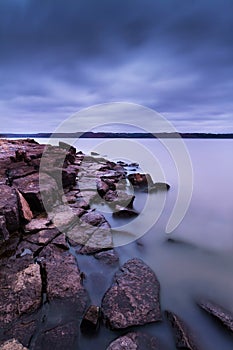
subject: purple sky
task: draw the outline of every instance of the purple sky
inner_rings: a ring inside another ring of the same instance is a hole
[[[0,132],[51,132],[65,119],[82,108],[96,104],[117,101],[134,102],[154,109],[174,124],[178,131],[221,132],[233,132],[233,0],[55,0],[0,0]],[[106,115],[104,121],[108,122]]]

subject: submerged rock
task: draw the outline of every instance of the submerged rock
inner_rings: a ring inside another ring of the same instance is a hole
[[[227,329],[232,332],[233,332],[233,313],[226,310],[217,304],[209,301],[201,301],[199,304],[200,307],[214,317]]]
[[[159,321],[161,320],[160,302],[159,299],[160,287],[158,279],[152,270],[141,260],[134,258],[125,263],[120,270],[115,276],[113,285],[105,294],[102,301],[102,308],[104,320],[108,326],[113,329],[120,329],[138,325],[143,325],[147,323]]]
[[[192,338],[192,336],[187,326],[184,322],[184,321],[180,319],[177,315],[169,311],[165,311],[166,315],[173,329],[176,346],[179,349],[196,350],[198,349]]]
[[[150,335],[144,333],[138,332],[130,332],[132,333],[128,333],[125,335],[120,337],[115,340],[108,346],[107,350],[157,350],[159,349],[157,340],[153,337]]]

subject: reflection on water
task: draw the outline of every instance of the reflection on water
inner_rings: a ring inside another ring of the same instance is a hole
[[[166,197],[166,203],[160,218],[148,232],[136,242],[117,248],[121,264],[131,258],[136,256],[143,259],[155,272],[159,279],[161,286],[161,302],[163,310],[168,309],[175,312],[184,319],[196,335],[204,349],[219,350],[219,349],[232,350],[233,339],[210,317],[196,306],[195,302],[200,297],[210,298],[233,312],[233,281],[232,277],[233,257],[233,188],[232,184],[233,172],[232,160],[233,140],[184,140],[190,153],[194,174],[194,184],[192,200],[187,213],[182,222],[173,233],[169,235],[165,234],[165,228],[177,196],[178,186],[178,178],[175,166],[167,151],[163,149],[158,140],[136,140],[155,153],[165,175],[165,180],[172,186]],[[99,303],[104,292],[111,284],[111,280],[115,270],[108,268],[93,258],[77,256],[80,267],[86,274],[86,286],[90,291],[90,295],[93,302]],[[105,349],[110,341],[116,338],[118,334],[101,327],[99,336],[94,338],[88,338],[81,336],[79,343],[81,349]],[[166,322],[145,326],[140,328],[159,337],[169,349],[174,349],[174,344]],[[77,141],[77,147],[85,152],[98,151],[97,145],[104,140],[94,139],[82,139]],[[141,212],[146,194],[138,192],[135,204],[135,209]],[[120,225],[119,221],[114,221],[109,213],[105,215],[113,226]],[[148,207],[150,216],[156,216],[156,200],[155,207]],[[129,234],[137,234],[137,225]],[[135,161],[141,164],[142,160],[135,155]],[[162,181],[159,176],[153,181]],[[159,194],[155,193],[155,195],[159,202]],[[167,241],[170,237],[174,241]],[[105,154],[109,154],[106,149]],[[143,216],[141,218],[143,225]]]

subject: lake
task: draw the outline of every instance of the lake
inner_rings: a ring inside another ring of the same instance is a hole
[[[232,161],[233,145],[233,140],[220,140],[184,139],[185,144],[190,155],[193,172],[193,188],[191,202],[186,214],[177,228],[170,234],[165,233],[165,229],[175,203],[179,190],[177,173],[181,171],[185,175],[185,163],[183,168],[177,170],[172,158],[159,140],[149,139],[127,141],[134,142],[135,146],[132,159],[128,158],[128,152],[123,152],[128,147],[116,139],[113,145],[112,140],[100,139],[79,139],[76,143],[77,148],[85,153],[95,151],[114,159],[138,162],[143,170],[152,169],[154,181],[166,180],[171,186],[165,197],[165,193],[155,193],[151,195],[153,206],[148,206],[146,215],[139,215],[142,227],[147,225],[146,216],[152,218],[159,216],[158,220],[144,233],[137,232],[138,226],[131,223],[132,234],[131,243],[123,245],[122,234],[116,239],[117,250],[120,256],[121,265],[131,257],[138,257],[145,261],[155,272],[161,284],[161,302],[162,310],[169,309],[185,320],[192,331],[204,349],[219,350],[232,350],[232,337],[209,316],[198,308],[196,301],[203,297],[216,302],[233,312],[233,280],[232,276],[233,258],[233,165]],[[93,303],[100,304],[103,294],[110,285],[115,270],[104,266],[94,258],[76,255],[80,268],[87,276],[85,284]],[[103,350],[118,335],[126,332],[116,333],[101,327],[99,334],[92,338],[81,335],[79,343],[81,349]],[[139,328],[160,338],[168,349],[175,349],[171,331],[164,317],[164,322],[145,326]],[[147,199],[147,193],[140,192],[136,194],[135,209],[142,212]],[[124,223],[113,219],[111,213],[103,206],[96,205],[105,215],[113,227],[124,227]],[[169,148],[176,147],[177,140],[170,140]],[[159,204],[166,201],[160,216]],[[154,156],[154,160],[146,155],[149,151]],[[187,184],[181,184],[180,188],[189,184],[191,179],[187,178]],[[111,156],[113,148],[115,156]],[[138,145],[142,152],[137,151]],[[159,170],[158,163],[163,171]]]

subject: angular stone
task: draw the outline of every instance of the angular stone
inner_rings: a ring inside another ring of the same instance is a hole
[[[5,217],[6,228],[10,233],[18,230],[19,226],[19,217],[18,200],[17,195],[15,189],[10,187],[6,185],[0,185],[0,215]]]
[[[119,257],[117,253],[114,249],[110,249],[110,250],[103,251],[95,254],[94,256],[96,259],[101,261],[108,265],[114,265],[118,263],[119,263]]]
[[[11,271],[13,270],[11,266],[2,270],[1,279],[0,302],[0,325],[8,324],[18,317],[23,314],[30,313],[38,309],[41,303],[41,295],[42,285],[40,272],[40,268],[38,264],[31,264],[24,269],[17,271]]]
[[[79,253],[82,254],[93,254],[97,252],[99,252],[103,250],[110,249],[113,247],[113,242],[111,229],[108,227],[104,227],[104,225],[101,227],[97,227],[90,238],[86,241],[85,245],[80,249]]]
[[[82,221],[80,222],[84,222],[92,226],[100,226],[104,223],[106,223],[106,221],[105,217],[101,214],[95,211],[89,211],[89,212],[83,215],[82,216],[80,220]]]
[[[107,350],[157,350],[159,349],[157,340],[153,337],[150,335],[144,333],[138,332],[130,332],[132,333],[128,333],[125,335],[120,337],[115,340],[108,346]]]
[[[160,287],[159,282],[153,271],[140,259],[134,258],[125,263],[121,269],[120,272],[115,275],[114,282],[111,288],[105,294],[102,301],[102,307],[103,315],[107,325],[109,325],[111,329],[123,329],[131,326],[142,325],[152,322],[160,321],[161,319],[160,303],[159,299]]]
[[[30,232],[30,233],[34,232],[38,232],[38,231],[50,228],[54,228],[55,227],[52,223],[50,219],[46,217],[38,217],[33,219],[26,225],[25,226],[25,232]]]
[[[17,190],[17,192],[19,203],[19,213],[21,218],[26,221],[29,222],[33,219],[33,214],[28,203],[21,193]]]
[[[133,186],[140,187],[144,187],[151,186],[153,183],[151,176],[149,174],[133,173],[128,175],[128,179]]]
[[[40,179],[37,173],[21,178],[17,179],[13,181],[13,185],[21,192],[29,204],[32,211],[39,212],[44,211],[44,203],[47,209],[54,206],[54,204],[58,198],[58,188],[56,183],[54,179],[50,176],[46,174],[40,174]]]
[[[125,218],[135,217],[139,215],[139,213],[134,210],[129,208],[125,208],[120,206],[116,206],[115,211],[114,210],[113,215],[114,217]]]
[[[201,301],[199,304],[199,306],[207,312],[214,317],[227,329],[232,332],[233,332],[233,313],[232,313],[218,305],[218,304],[208,301]]]
[[[15,339],[12,339],[7,341],[1,346],[0,345],[0,350],[29,350],[21,344]]]
[[[177,315],[169,311],[165,311],[166,315],[173,329],[176,346],[179,349],[195,350],[199,349],[196,346],[188,328],[184,321],[180,319]]]
[[[46,271],[47,281],[47,296],[49,301],[56,299],[67,299],[75,306],[73,307],[77,309],[77,313],[83,313],[85,309],[87,301],[87,294],[82,284],[82,280],[80,276],[80,272],[75,259],[73,255],[68,252],[64,252],[55,247],[51,247],[47,246],[49,247],[44,248],[40,254],[40,258],[43,259],[43,265]]]
[[[99,325],[100,309],[98,306],[92,305],[87,309],[80,325],[82,332],[91,332],[96,331]]]

